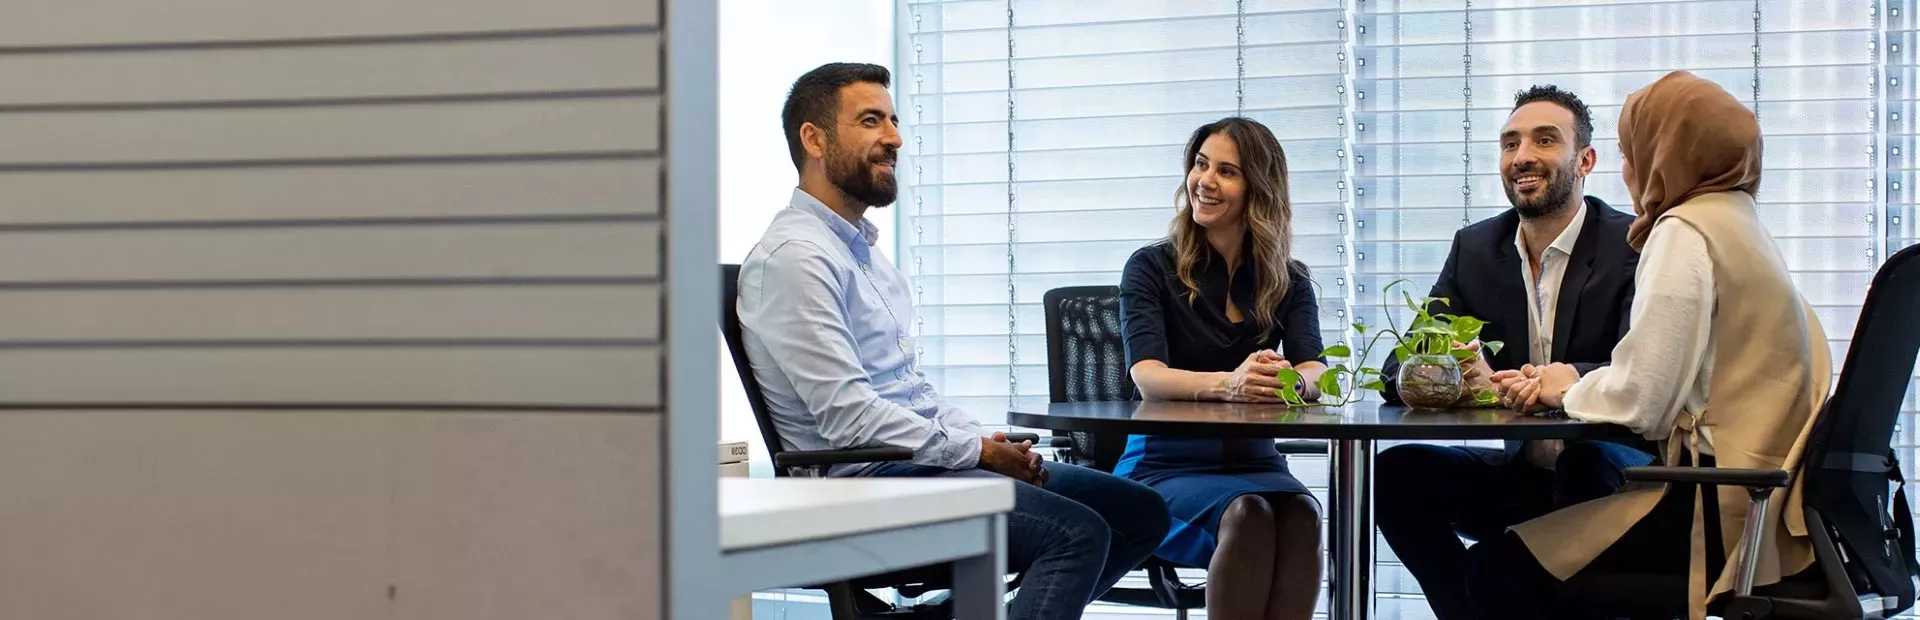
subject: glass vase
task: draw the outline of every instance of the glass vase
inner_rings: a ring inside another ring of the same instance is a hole
[[[1397,377],[1399,397],[1406,405],[1418,408],[1445,408],[1454,406],[1461,398],[1466,389],[1462,368],[1451,355],[1410,355],[1400,365]]]

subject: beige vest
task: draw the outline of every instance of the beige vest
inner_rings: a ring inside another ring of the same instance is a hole
[[[1704,412],[1678,414],[1671,436],[1662,443],[1665,465],[1694,465],[1698,456],[1697,429],[1710,427],[1717,467],[1797,470],[1816,415],[1828,395],[1832,369],[1826,338],[1812,310],[1795,289],[1773,239],[1759,222],[1752,197],[1739,191],[1702,195],[1670,209],[1655,226],[1672,217],[1690,224],[1704,236],[1713,262],[1716,306],[1713,311],[1714,367]],[[1648,514],[1668,489],[1665,485],[1649,485],[1563,509],[1512,528],[1549,573],[1564,581],[1580,571]],[[1726,567],[1706,589],[1705,530],[1701,500],[1696,494],[1689,593],[1690,618],[1705,619],[1707,599],[1730,590],[1748,514],[1746,490],[1721,486],[1716,496]],[[1767,514],[1755,585],[1769,585],[1809,567],[1813,559],[1802,508],[1801,482],[1797,472],[1790,487],[1775,492]]]

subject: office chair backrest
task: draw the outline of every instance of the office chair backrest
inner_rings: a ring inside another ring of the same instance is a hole
[[[1048,290],[1043,299],[1047,337],[1051,403],[1131,400],[1138,397],[1127,366],[1121,323],[1118,286],[1079,286]],[[1126,438],[1124,434],[1076,432],[1070,434],[1074,447],[1091,467],[1110,471],[1124,452]]]
[[[1864,570],[1873,592],[1900,600],[1902,609],[1914,604],[1913,528],[1904,497],[1888,498],[1889,480],[1900,477],[1899,465],[1891,446],[1903,399],[1914,373],[1916,355],[1920,353],[1920,307],[1920,245],[1896,253],[1879,269],[1868,292],[1835,391],[1816,423],[1803,467],[1807,510],[1816,511],[1831,526],[1857,573]]]
[[[771,458],[784,450],[760,386],[755,376],[743,342],[743,331],[737,305],[739,290],[740,265],[735,264],[721,264],[723,289],[721,330],[731,354],[733,363],[749,402],[757,424]],[[774,474],[783,478],[789,473],[776,466]]]

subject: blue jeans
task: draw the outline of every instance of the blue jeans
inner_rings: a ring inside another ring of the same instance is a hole
[[[1570,441],[1556,461],[1554,470],[1546,470],[1501,449],[1404,444],[1383,451],[1376,457],[1376,521],[1382,536],[1419,583],[1438,620],[1479,619],[1469,599],[1467,577],[1468,551],[1460,537],[1481,541],[1495,540],[1511,526],[1568,506],[1612,494],[1624,484],[1624,468],[1650,464],[1653,455],[1619,444],[1594,441]]]
[[[1073,620],[1081,617],[1087,605],[1155,551],[1171,525],[1165,504],[1158,494],[1145,485],[1097,471],[1058,462],[1044,462],[1050,476],[1044,486],[1015,483],[1015,506],[1008,518],[1008,570],[1022,575],[1021,585],[1009,609],[1009,620]],[[1001,477],[981,469],[953,470],[903,463],[879,463],[855,475],[914,477]]]

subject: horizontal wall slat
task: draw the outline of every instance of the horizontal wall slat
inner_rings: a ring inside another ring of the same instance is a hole
[[[405,288],[388,287],[271,289],[15,290],[0,295],[0,348],[23,343],[227,340],[397,340],[606,339],[657,341],[660,337],[660,286],[462,286]]]
[[[19,164],[338,158],[425,157],[511,153],[520,154],[659,150],[660,99],[646,96],[575,99],[549,99],[456,103],[351,105],[302,107],[168,110],[0,113],[0,165]]]
[[[0,55],[0,98],[0,106],[68,104],[203,102],[535,92],[619,89],[654,89],[660,85],[660,35],[648,33],[563,37],[548,36],[413,43],[376,43],[247,48],[202,48],[97,52],[90,51]]]
[[[567,2],[526,2],[522,0],[468,0],[461,2],[391,2],[387,0],[334,0],[326,2],[260,2],[253,0],[176,0],[162,3],[143,0],[12,0],[0,22],[0,41],[6,46],[35,46],[143,42],[247,41],[358,36],[383,36],[507,30],[659,25],[661,13],[658,0],[571,0]]]
[[[471,347],[19,349],[0,351],[0,405],[39,404],[274,404],[283,406],[376,404],[384,406],[422,405],[658,408],[660,404],[658,346],[622,347],[487,348]]]
[[[438,278],[651,277],[659,275],[660,226],[656,221],[631,223],[373,226],[18,232],[0,234],[0,283],[179,280],[266,280]]]
[[[658,214],[662,163],[657,158],[430,164],[398,166],[344,166],[137,170],[39,171],[0,173],[0,194],[5,196],[6,208],[0,210],[0,226],[15,224],[301,220],[364,218],[419,218],[441,216],[496,216],[582,214]]]

